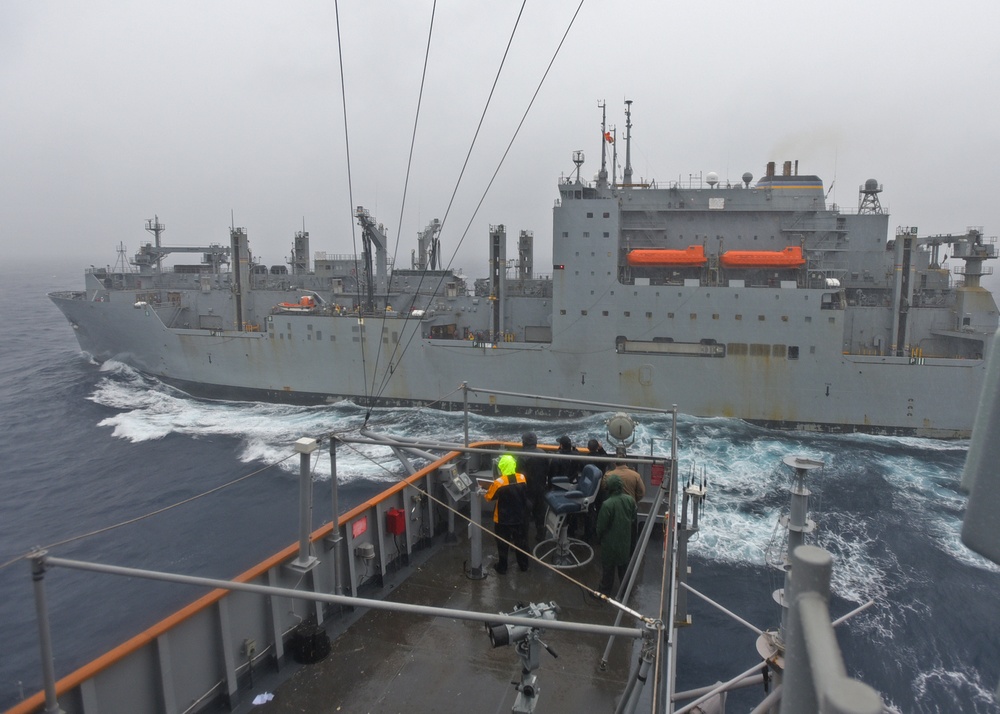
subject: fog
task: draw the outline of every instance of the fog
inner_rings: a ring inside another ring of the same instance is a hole
[[[767,161],[798,160],[800,172],[822,176],[830,202],[855,211],[861,184],[875,177],[892,226],[918,226],[920,236],[982,227],[988,237],[1000,233],[1000,207],[989,196],[997,182],[1000,139],[993,115],[1000,50],[992,35],[1000,20],[1000,5],[980,1],[946,7],[932,2],[837,3],[765,2],[662,3],[564,0],[526,4],[511,41],[520,3],[438,2],[429,2],[339,2],[339,15],[326,3],[184,2],[161,4],[99,1],[82,4],[12,0],[0,3],[0,242],[6,258],[71,259],[83,265],[115,264],[119,244],[128,255],[149,239],[144,220],[158,216],[172,245],[227,243],[230,224],[246,227],[254,254],[267,265],[286,261],[295,230],[309,230],[313,250],[349,254],[360,247],[352,210],[363,205],[385,225],[399,265],[408,267],[417,232],[433,218],[446,220],[441,236],[444,259],[473,276],[485,274],[488,226],[503,223],[510,238],[523,229],[534,231],[538,271],[550,262],[551,211],[559,178],[573,173],[572,151],[585,151],[584,178],[600,167],[601,100],[623,148],[625,98],[632,100],[632,159],[636,180],[686,181],[714,170],[725,181],[763,173]],[[510,47],[473,149],[469,149],[509,41]]]

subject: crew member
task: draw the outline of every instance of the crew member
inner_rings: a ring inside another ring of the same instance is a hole
[[[576,484],[582,467],[581,462],[571,459],[561,459],[554,456],[550,461],[549,480],[550,486],[554,483],[556,478],[565,479],[570,483]],[[579,455],[578,451],[573,445],[571,438],[566,434],[557,439],[558,444],[557,455]],[[586,521],[585,517],[575,513],[568,516],[568,534],[570,538],[575,538],[578,530],[581,530],[580,524]]]
[[[623,581],[631,555],[630,536],[636,517],[636,503],[630,495],[624,492],[622,479],[615,474],[606,478],[607,496],[599,512],[597,522],[597,537],[600,547],[602,574],[599,591],[608,596],[612,596],[616,571],[619,581]]]
[[[509,542],[516,546],[516,558],[521,571],[526,571],[529,566],[527,536],[528,492],[527,481],[524,475],[516,472],[516,462],[513,456],[505,454],[497,461],[497,468],[500,474],[490,486],[485,495],[486,500],[497,502],[494,512],[494,523],[499,561],[493,566],[497,573],[505,575],[508,565]]]
[[[616,461],[614,467],[605,474],[602,490],[607,491],[609,480],[612,476],[617,476],[621,481],[624,492],[633,498],[637,505],[645,496],[645,487],[641,475],[622,461]],[[633,519],[631,535],[631,549],[635,548],[638,538],[638,519]]]
[[[522,434],[522,451],[526,452],[521,457],[521,470],[524,474],[527,481],[530,515],[530,521],[534,521],[536,542],[540,542],[545,539],[545,516],[547,508],[545,494],[548,488],[548,478],[549,464],[547,459],[537,445],[537,435],[532,432]]]

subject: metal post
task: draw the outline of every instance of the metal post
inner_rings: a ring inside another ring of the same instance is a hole
[[[338,478],[336,458],[336,437],[331,436],[329,447],[330,452],[331,474],[332,529],[331,536],[332,551],[331,566],[333,577],[333,592],[338,595],[343,593],[339,568],[340,552],[342,541],[339,528],[339,505]]]
[[[847,677],[830,621],[828,607],[833,556],[816,546],[800,546],[793,552],[788,597],[790,603],[781,712],[827,711],[833,714],[877,714],[882,711],[882,699],[871,687]]]
[[[45,562],[47,551],[42,550],[33,552],[30,556],[38,625],[42,670],[45,694],[45,714],[64,714],[57,701],[51,637],[44,586]]]
[[[463,411],[464,435],[463,444],[467,449],[469,445],[469,410],[468,397],[469,391],[467,382],[462,382],[463,402]],[[445,542],[450,544],[457,543],[456,524],[454,507],[447,510],[447,532],[445,536]],[[475,492],[474,490],[470,500],[475,501]],[[480,575],[481,573],[481,558],[480,560]]]
[[[660,635],[659,631],[651,625],[647,624],[643,630],[642,641],[639,659],[630,673],[629,680],[616,708],[615,714],[633,714],[636,710],[643,689],[654,660],[656,641]],[[652,693],[655,702],[656,693]]]
[[[789,570],[792,560],[792,555],[796,548],[805,544],[805,537],[815,531],[816,523],[808,518],[808,502],[811,491],[806,487],[805,482],[809,471],[823,467],[825,463],[797,456],[786,456],[782,462],[794,469],[794,481],[790,489],[791,496],[789,516],[781,519],[788,532],[788,542],[785,557],[785,578],[784,587],[774,593],[773,597],[782,607],[779,641],[785,642],[788,625],[788,591],[791,574]]]
[[[467,382],[462,382],[463,398],[464,428],[464,443],[465,447],[469,447],[469,407],[468,396],[469,390]]]
[[[477,579],[483,579],[482,558],[482,490],[475,484],[469,494],[470,504],[470,578]]]
[[[317,558],[310,555],[309,544],[309,538],[311,531],[312,491],[312,480],[310,470],[310,456],[318,447],[318,443],[315,439],[304,437],[297,440],[294,445],[294,451],[300,454],[300,476],[299,553],[298,558],[290,564],[297,569],[310,569],[317,563]]]

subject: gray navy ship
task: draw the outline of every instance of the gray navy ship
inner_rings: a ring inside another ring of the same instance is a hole
[[[154,236],[130,261],[121,256],[115,268],[87,269],[84,290],[49,294],[73,326],[82,349],[97,361],[117,360],[198,396],[319,404],[348,398],[367,405],[424,405],[445,409],[460,408],[464,399],[480,411],[566,414],[568,405],[523,393],[664,409],[676,404],[682,413],[703,417],[734,417],[770,427],[948,438],[969,438],[999,313],[992,294],[979,283],[996,254],[995,240],[976,227],[954,235],[921,235],[915,227],[889,229],[889,217],[880,204],[881,185],[871,178],[861,185],[856,209],[829,204],[821,178],[799,173],[798,162],[769,163],[759,179],[747,173],[734,185],[711,173],[686,183],[634,182],[629,159],[631,118],[628,112],[623,176],[607,169],[612,137],[601,122],[601,169],[592,180],[581,180],[584,152],[574,152],[575,174],[560,179],[553,214],[551,273],[536,271],[533,232],[520,230],[512,249],[505,225],[492,226],[488,237],[489,277],[473,281],[440,264],[440,220],[420,231],[407,268],[391,260],[385,228],[364,208],[355,209],[364,247],[358,255],[311,254],[308,231],[296,232],[287,265],[266,266],[254,259],[245,228],[231,228],[228,244],[177,248],[162,243],[163,224],[152,218],[145,226]],[[165,265],[184,252],[200,254],[200,263]]]

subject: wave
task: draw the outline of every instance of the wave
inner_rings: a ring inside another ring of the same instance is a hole
[[[715,560],[763,565],[773,544],[775,522],[787,510],[792,471],[781,459],[792,454],[824,462],[826,467],[810,473],[808,486],[814,493],[810,502],[821,525],[818,538],[842,563],[833,583],[839,595],[855,602],[886,596],[885,573],[899,571],[881,545],[888,524],[902,518],[918,524],[931,546],[968,566],[1000,571],[961,545],[960,535],[964,498],[956,486],[968,444],[920,439],[862,435],[834,435],[773,431],[734,419],[682,417],[677,433],[681,446],[680,475],[704,475],[710,487],[701,532],[692,543],[692,554]],[[244,463],[282,461],[286,472],[298,473],[298,459],[288,459],[290,444],[300,437],[356,430],[366,423],[371,429],[455,441],[464,439],[464,416],[458,412],[401,408],[367,410],[347,401],[332,405],[308,407],[198,399],[113,361],[102,364],[102,376],[89,399],[115,411],[99,423],[116,437],[135,443],[180,435],[196,438],[226,437],[239,441],[239,457]],[[524,431],[534,431],[542,443],[554,443],[564,433],[579,445],[594,437],[608,444],[605,413],[560,420],[474,415],[469,416],[470,439],[500,439],[518,441]],[[349,444],[337,452],[338,478],[392,481],[401,471],[385,447]],[[668,455],[671,418],[667,415],[639,415],[630,453]],[[313,462],[316,479],[330,478],[329,458],[319,449]]]

